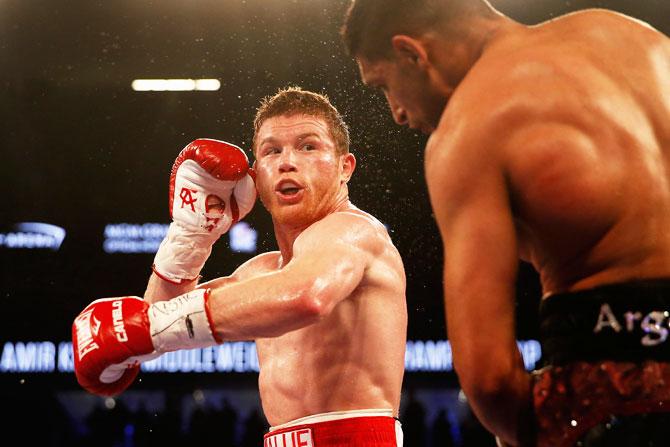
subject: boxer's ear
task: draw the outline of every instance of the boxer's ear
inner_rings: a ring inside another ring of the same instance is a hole
[[[349,152],[342,155],[342,173],[341,178],[343,183],[347,183],[351,177],[355,169],[356,165],[356,157],[351,153]]]
[[[398,60],[410,63],[420,67],[424,67],[428,61],[427,52],[425,47],[421,40],[405,35],[394,35],[391,39],[393,50],[395,55]]]

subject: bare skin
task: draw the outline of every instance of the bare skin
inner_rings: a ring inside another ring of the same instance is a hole
[[[531,262],[540,274],[544,296],[641,278],[670,277],[670,41],[649,27],[624,16],[600,10],[588,10],[528,28],[503,17],[473,20],[473,27],[481,31],[469,34],[461,60],[447,60],[452,44],[430,33],[422,36],[393,36],[396,60],[373,62],[358,58],[363,80],[384,89],[396,121],[432,133],[426,150],[425,169],[432,203],[445,248],[444,282],[448,331],[459,379],[477,415],[487,428],[514,446],[524,442],[524,427],[530,427],[530,378],[525,371],[515,343],[514,288],[519,258]],[[460,64],[469,67],[460,79],[453,70]]]
[[[304,416],[333,411],[364,409],[387,409],[397,416],[403,375],[407,320],[404,267],[382,223],[349,203],[346,184],[354,170],[355,160],[351,154],[338,155],[323,119],[300,115],[269,118],[259,130],[256,157],[257,186],[262,201],[272,215],[279,251],[261,254],[244,263],[231,276],[217,279],[198,286],[212,288],[209,306],[216,332],[224,340],[256,340],[260,366],[259,387],[265,415],[271,425],[279,425]],[[193,289],[196,282],[175,287],[152,274],[146,296],[150,300],[166,299]],[[286,186],[298,186],[297,191],[281,192]]]

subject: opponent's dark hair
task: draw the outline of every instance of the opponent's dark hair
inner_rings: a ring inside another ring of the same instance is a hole
[[[362,56],[372,61],[389,58],[392,50],[391,39],[392,35],[403,34],[416,36],[431,30],[439,30],[442,26],[460,18],[465,12],[491,10],[487,0],[352,0],[346,14],[340,32],[348,52],[353,57]]]
[[[338,153],[343,154],[349,152],[350,139],[348,127],[338,110],[333,106],[326,95],[304,90],[296,86],[291,86],[279,90],[276,94],[263,98],[255,116],[254,124],[253,150],[255,154],[257,143],[257,135],[260,128],[267,119],[277,116],[290,116],[302,114],[322,118],[327,124]]]

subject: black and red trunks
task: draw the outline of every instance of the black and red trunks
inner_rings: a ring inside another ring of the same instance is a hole
[[[545,368],[535,372],[533,394],[537,425],[537,447],[561,447],[574,446],[589,447],[648,446],[667,445],[670,434],[670,280],[647,280],[636,282],[608,285],[588,290],[551,296],[543,301],[540,311],[540,328]]]

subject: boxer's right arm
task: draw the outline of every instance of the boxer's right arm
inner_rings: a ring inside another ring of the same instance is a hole
[[[72,335],[74,354],[74,368],[77,379],[81,386],[90,392],[101,395],[115,395],[121,393],[131,384],[138,373],[140,363],[154,358],[166,352],[182,349],[190,349],[211,346],[218,342],[211,330],[207,311],[208,289],[193,291],[166,301],[162,301],[151,305],[139,297],[121,297],[96,300],[87,306],[75,319],[72,326]]]
[[[168,351],[204,347],[220,342],[211,329],[210,318],[207,314],[207,299],[212,289],[222,288],[261,273],[268,253],[253,258],[243,264],[230,276],[216,279],[200,285],[197,289],[170,299],[151,304],[147,300],[136,297],[122,297],[97,300],[85,308],[75,320],[72,327],[75,373],[78,381],[87,391],[101,395],[117,395],[131,385],[139,371],[139,363],[152,359]]]
[[[379,232],[367,219],[346,213],[335,213],[312,225],[299,236],[293,247],[293,257],[289,263],[277,270],[255,275],[225,286],[212,289],[208,305],[212,323],[212,329],[220,340],[229,341],[276,337],[297,329],[316,323],[326,317],[338,303],[348,298],[360,283],[367,268],[382,244]]]

